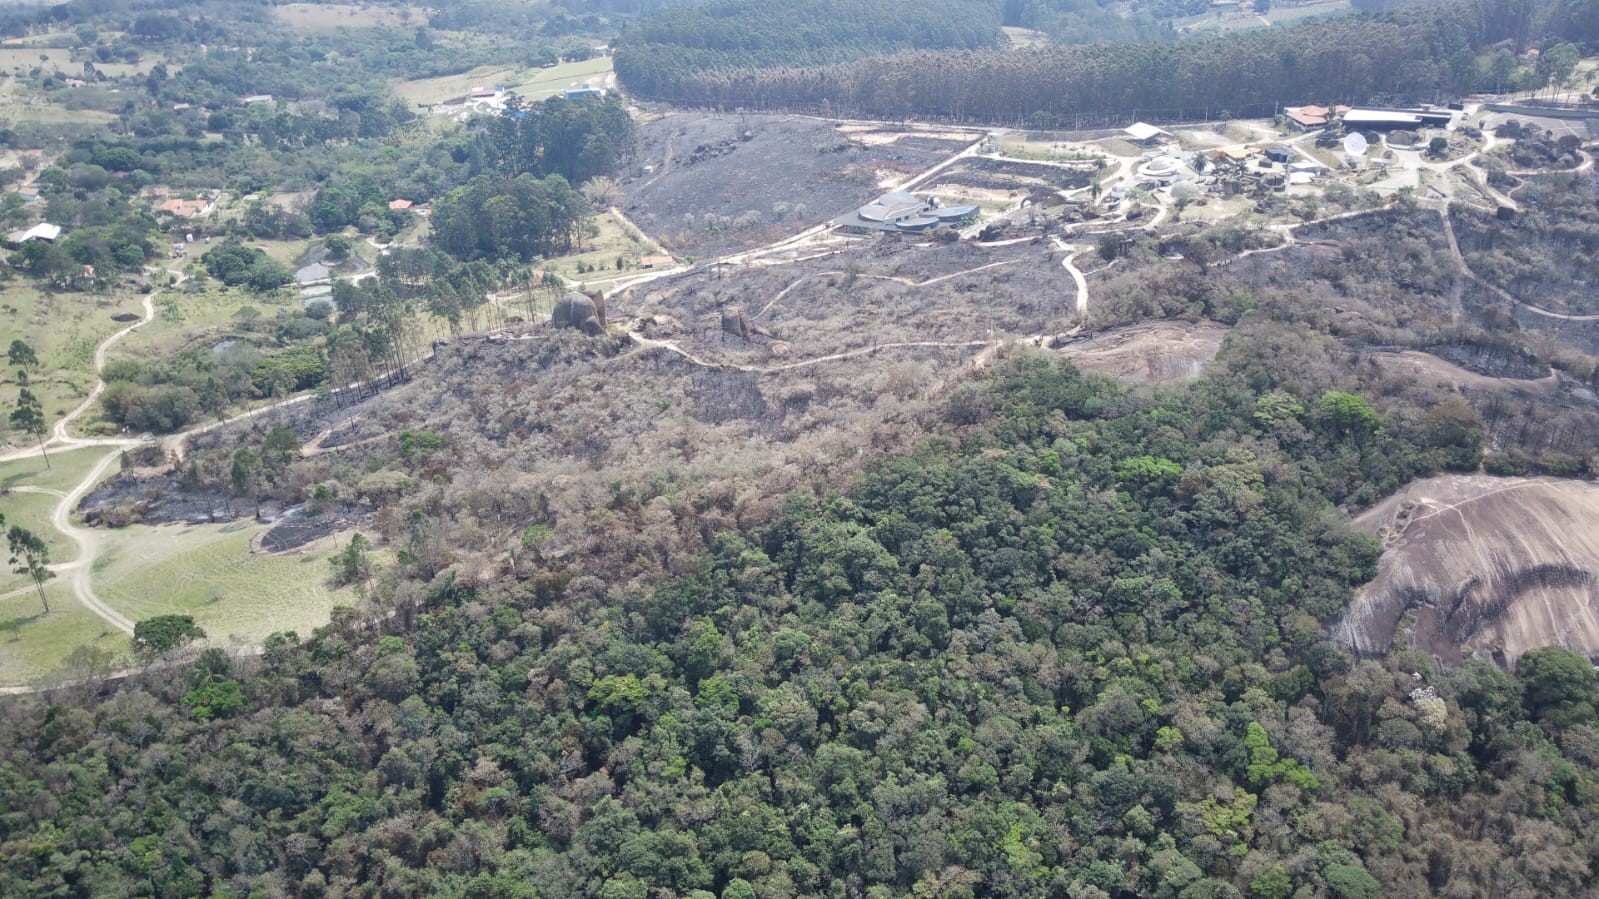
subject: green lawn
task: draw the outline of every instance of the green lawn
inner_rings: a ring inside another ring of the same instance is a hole
[[[0,487],[13,487],[25,485],[64,491],[68,491],[78,484],[91,469],[111,450],[103,447],[87,447],[74,450],[51,452],[48,467],[43,459],[37,456],[8,462],[0,462]]]
[[[4,514],[6,526],[21,526],[40,536],[49,548],[51,564],[70,562],[79,557],[76,543],[52,526],[51,518],[64,493],[75,487],[98,462],[114,450],[96,447],[59,453],[52,457],[53,468],[47,470],[38,458],[0,463],[0,489],[13,489],[0,497],[0,514]],[[14,573],[8,566],[0,572],[0,595],[32,583],[25,577]],[[18,486],[28,486],[51,490],[58,493],[38,493],[15,491]],[[117,470],[114,465],[108,472]]]
[[[400,82],[393,89],[393,94],[412,105],[432,105],[451,99],[464,96],[473,89],[479,87],[491,87],[496,84],[504,84],[517,76],[521,69],[513,66],[482,66],[460,74]]]
[[[547,69],[516,66],[483,66],[461,74],[401,82],[392,89],[395,95],[410,104],[432,105],[467,95],[473,88],[502,86],[509,91],[534,100],[542,100],[570,88],[580,87],[587,82],[596,87],[605,87],[606,78],[612,71],[612,58],[602,57],[562,64]]]
[[[254,294],[238,288],[225,288],[220,282],[208,280],[191,294],[182,286],[169,289],[156,299],[156,317],[151,323],[122,339],[107,352],[108,361],[123,359],[145,360],[170,355],[198,343],[220,341],[234,334],[237,317],[241,309],[250,308],[269,320],[281,308],[298,308],[298,291],[291,286],[271,295]]]
[[[11,686],[38,683],[60,672],[72,651],[81,646],[91,646],[114,655],[114,665],[126,664],[131,648],[129,638],[78,604],[67,585],[58,580],[47,585],[46,592],[51,608],[49,615],[42,614],[37,594],[31,585],[18,593],[0,594],[0,685]]]
[[[216,525],[135,526],[94,532],[102,544],[92,572],[95,592],[105,602],[136,621],[164,614],[191,614],[217,645],[256,644],[273,631],[292,630],[306,636],[327,621],[332,605],[356,602],[354,589],[330,590],[328,560],[338,541],[325,538],[304,554],[275,556],[250,553],[250,543],[266,526],[245,521]],[[34,683],[61,669],[74,648],[88,644],[124,657],[128,650],[128,638],[79,605],[62,578],[46,585],[52,611],[44,616],[31,581],[8,572],[0,576],[0,686]],[[49,489],[69,489],[111,450],[90,448],[57,454],[54,468],[46,471],[37,458],[0,463],[0,485],[36,484]],[[54,564],[76,558],[74,543],[48,525],[58,496],[14,492],[0,499],[7,521],[37,530],[50,544]]]
[[[255,644],[273,631],[294,630],[304,636],[326,622],[333,604],[355,604],[353,589],[333,590],[328,587],[332,541],[321,541],[315,551],[300,555],[273,556],[250,553],[250,542],[265,526],[244,522],[216,525],[135,526],[101,533],[105,548],[95,564],[93,581],[98,597],[134,621],[165,614],[191,614],[216,644],[237,640]]]
[[[546,69],[539,68],[524,70],[523,77],[512,81],[507,87],[510,91],[534,100],[546,99],[570,88],[577,88],[588,82],[594,87],[605,88],[606,77],[613,71],[612,60],[608,55],[587,60],[562,64]]]
[[[43,539],[48,548],[52,564],[70,562],[78,556],[75,543],[51,525],[50,519],[61,498],[52,494],[13,492],[0,498],[0,514],[4,515],[6,528],[17,526],[27,529]],[[32,583],[27,576],[16,574],[8,564],[0,573],[0,594]]]
[[[637,258],[646,255],[652,255],[656,252],[641,241],[607,211],[593,217],[598,232],[595,236],[585,238],[583,251],[548,261],[540,267],[574,281],[586,282],[638,273]],[[620,271],[615,267],[618,256],[628,257],[626,269]],[[580,274],[578,268],[580,264],[598,270]]]
[[[71,71],[72,77],[81,77],[82,65],[72,63],[70,51],[65,49],[41,47],[39,48],[10,48],[0,49],[0,69],[9,73],[20,71],[25,74],[35,67],[40,67],[47,73],[53,70],[65,72]]]

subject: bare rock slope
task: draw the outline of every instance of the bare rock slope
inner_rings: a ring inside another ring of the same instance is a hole
[[[1482,657],[1508,663],[1534,647],[1561,645],[1595,656],[1599,651],[1599,485],[1576,481],[1471,475],[1437,477],[1417,482],[1357,517],[1355,526],[1383,541],[1385,548],[1377,577],[1360,592],[1343,621],[1334,628],[1334,638],[1362,653],[1379,653],[1388,646],[1407,611],[1415,616],[1410,642],[1443,658]]]

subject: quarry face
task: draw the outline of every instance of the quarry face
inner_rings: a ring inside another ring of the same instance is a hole
[[[1408,642],[1447,661],[1478,657],[1509,665],[1524,652],[1545,645],[1560,645],[1591,656],[1599,653],[1599,585],[1599,485],[1570,480],[1456,475],[1419,480],[1355,518],[1356,528],[1381,540],[1385,548],[1376,578],[1361,589],[1344,618],[1333,627],[1333,639],[1363,654],[1380,654],[1390,646],[1410,615]]]

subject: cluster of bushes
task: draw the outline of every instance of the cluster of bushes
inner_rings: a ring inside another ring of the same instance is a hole
[[[236,238],[231,238],[204,253],[200,258],[208,273],[229,286],[245,286],[252,290],[260,292],[273,290],[292,281],[293,275],[287,266],[271,257],[261,249],[245,246]]]
[[[215,348],[189,350],[168,358],[147,361],[119,360],[109,362],[101,373],[107,384],[99,402],[107,419],[130,430],[164,433],[175,431],[208,415],[220,416],[238,402],[316,388],[329,378],[323,348],[314,340],[330,331],[328,322],[301,314],[285,314],[276,320],[239,323],[240,337]],[[269,348],[258,346],[250,340],[259,340]]]

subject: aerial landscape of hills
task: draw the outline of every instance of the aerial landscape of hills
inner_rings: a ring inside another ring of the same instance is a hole
[[[0,4],[0,535],[0,896],[730,899],[1000,897],[1526,897],[1599,895],[1599,9],[1593,0],[505,0],[490,3],[73,0]]]

